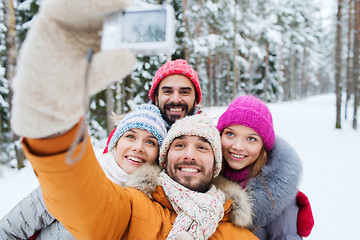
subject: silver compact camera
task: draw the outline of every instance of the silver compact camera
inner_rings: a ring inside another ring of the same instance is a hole
[[[169,55],[173,53],[175,48],[174,40],[175,34],[174,26],[175,24],[175,18],[174,9],[169,5],[147,5],[140,7],[130,7],[117,12],[110,13],[105,19],[103,23],[101,49],[104,50],[109,50],[119,48],[126,48],[132,50],[137,54],[148,55],[168,54]]]

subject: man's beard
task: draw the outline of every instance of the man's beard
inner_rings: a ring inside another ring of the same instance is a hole
[[[170,126],[177,120],[181,118],[178,116],[169,116],[166,114],[166,110],[167,108],[176,107],[184,107],[186,114],[184,115],[189,116],[190,116],[194,114],[195,106],[195,100],[193,104],[193,105],[189,110],[189,106],[187,104],[183,103],[177,104],[171,103],[163,104],[165,105],[161,108],[159,104],[159,101],[157,101],[157,105],[159,108],[163,118]]]
[[[185,163],[183,162],[175,165],[171,168],[167,167],[166,166],[165,171],[173,180],[187,188],[193,191],[200,192],[204,193],[208,191],[213,183],[213,174],[207,173],[204,176],[196,185],[191,184],[192,178],[191,176],[184,176],[180,178],[175,174],[175,170],[177,169],[179,165],[190,165],[188,166],[194,165],[198,166],[200,168],[201,172],[205,172],[203,167],[196,164]]]

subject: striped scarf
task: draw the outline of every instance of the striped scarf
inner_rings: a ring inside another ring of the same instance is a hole
[[[176,219],[170,232],[167,239],[177,239],[177,236],[184,235],[184,233],[194,239],[208,239],[215,231],[224,214],[223,206],[226,200],[226,197],[224,193],[213,185],[211,186],[210,190],[205,193],[196,192],[189,189],[171,179],[164,171],[159,174],[159,182],[163,188],[166,195],[173,207],[177,215]]]

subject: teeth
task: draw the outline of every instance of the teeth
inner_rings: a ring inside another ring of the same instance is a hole
[[[181,171],[190,173],[194,173],[198,172],[198,170],[194,168],[181,168]]]
[[[241,158],[246,157],[244,155],[234,154],[230,154],[235,158]]]
[[[175,112],[180,112],[183,110],[180,108],[171,108],[168,110]]]
[[[128,157],[129,160],[136,162],[142,163],[142,160],[138,158],[134,157]]]

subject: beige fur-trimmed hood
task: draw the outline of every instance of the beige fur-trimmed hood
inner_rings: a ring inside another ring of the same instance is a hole
[[[232,200],[232,205],[231,210],[229,214],[230,221],[236,226],[249,228],[252,224],[252,217],[253,217],[251,201],[248,193],[244,190],[239,185],[224,178],[220,176],[214,180],[214,185],[225,193],[227,197]],[[159,185],[158,178],[159,174],[162,170],[159,166],[147,164],[141,167],[134,173],[130,177],[126,184],[126,187],[131,187],[143,192],[152,199],[152,194],[156,191],[156,187]]]

